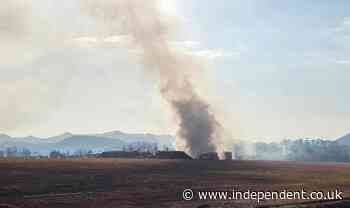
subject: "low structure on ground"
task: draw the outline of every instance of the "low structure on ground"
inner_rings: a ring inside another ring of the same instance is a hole
[[[193,158],[189,156],[189,155],[182,151],[158,151],[155,156],[155,158],[162,159],[191,159]]]
[[[99,157],[106,158],[152,158],[154,154],[146,152],[130,151],[132,152],[124,151],[109,151],[107,152],[102,152],[99,156]]]
[[[232,160],[232,152],[224,152],[224,160]]]
[[[199,155],[198,159],[203,160],[219,160],[218,154],[215,152],[207,152],[209,153],[204,153]]]

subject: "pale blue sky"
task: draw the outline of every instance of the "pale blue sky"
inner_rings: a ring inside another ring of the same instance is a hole
[[[317,137],[334,139],[350,131],[350,96],[348,92],[350,86],[350,2],[338,0],[296,0],[292,1],[268,0],[194,0],[190,1],[178,0],[175,11],[181,18],[182,27],[180,40],[197,54],[210,59],[211,75],[208,85],[213,86],[212,93],[219,97],[220,102],[216,107],[228,112],[225,125],[232,130],[233,136],[237,138],[278,140],[286,138]],[[5,32],[3,36],[10,47],[0,51],[7,58],[0,61],[0,90],[7,102],[0,104],[0,112],[8,112],[9,118],[0,119],[1,132],[17,135],[33,134],[43,136],[69,131],[76,133],[85,133],[118,129],[127,132],[175,133],[172,116],[158,92],[156,82],[145,75],[137,61],[126,57],[125,48],[106,38],[111,35],[110,31],[99,28],[77,9],[77,1],[63,0],[59,2],[52,0],[31,1],[27,14],[12,14],[7,16],[13,24],[28,25],[22,31],[24,36],[30,36],[29,41],[8,40]],[[165,4],[169,10],[176,4]],[[0,21],[6,25],[9,21],[5,18]]]
[[[189,21],[194,23],[187,26],[194,31],[194,39],[200,39],[203,44],[210,48],[221,48],[228,51],[239,51],[240,57],[226,57],[217,61],[217,79],[229,84],[238,88],[242,127],[244,135],[251,135],[256,138],[261,137],[279,138],[286,137],[313,137],[334,138],[350,131],[350,109],[348,105],[350,98],[348,91],[350,87],[350,1],[305,1],[301,0],[293,1],[260,0],[252,1],[205,1],[186,1],[182,8]]]

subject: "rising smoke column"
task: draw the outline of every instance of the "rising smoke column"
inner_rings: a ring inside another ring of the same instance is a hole
[[[90,1],[83,1],[84,9],[88,9],[89,13],[115,28],[123,35],[130,35],[139,52],[140,56],[145,67],[149,73],[156,74],[160,80],[160,91],[163,98],[167,101],[178,120],[177,142],[178,148],[182,148],[192,156],[197,157],[200,153],[209,152],[214,152],[218,150],[218,137],[221,127],[216,117],[209,104],[195,91],[193,79],[193,72],[200,70],[198,65],[194,64],[195,56],[176,49],[169,42],[169,37],[173,36],[176,30],[176,20],[163,15],[158,6],[159,1],[115,0],[111,0],[97,1],[94,0]]]

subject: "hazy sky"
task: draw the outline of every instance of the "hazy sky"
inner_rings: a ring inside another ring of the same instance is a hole
[[[216,108],[225,114],[227,122],[225,126],[230,128],[234,137],[246,139],[262,139],[277,140],[287,138],[316,137],[333,139],[350,132],[350,92],[350,3],[345,0],[290,1],[268,0],[223,0],[219,1],[205,0],[179,1],[173,2],[164,0],[161,7],[171,14],[180,15],[179,24],[180,31],[176,40],[169,40],[170,44],[196,55],[209,63],[211,69],[207,74],[207,89]],[[45,136],[70,131],[76,133],[99,132],[113,130],[120,130],[128,132],[175,133],[172,115],[158,93],[157,80],[146,75],[137,60],[131,55],[136,52],[126,48],[128,40],[127,34],[116,34],[109,24],[101,25],[82,13],[78,1],[68,0],[61,1],[47,0],[6,0],[0,11],[0,43],[5,46],[0,49],[0,91],[1,95],[0,114],[0,132],[16,135],[32,135]]]

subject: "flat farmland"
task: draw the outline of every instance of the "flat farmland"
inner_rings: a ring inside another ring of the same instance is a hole
[[[327,191],[339,189],[343,192],[343,197],[350,197],[350,164],[342,163],[324,163],[273,161],[216,161],[194,160],[118,159],[85,159],[63,160],[7,160],[0,160],[0,203],[0,207],[41,208],[45,207],[54,208],[79,207],[90,208],[130,208],[139,207],[161,208],[166,207],[175,208],[241,207],[253,207],[285,203],[298,203],[302,201],[282,200],[265,200],[258,205],[256,201],[244,200],[199,200],[195,197],[192,201],[185,201],[182,197],[183,190],[190,187],[194,192],[199,191],[230,191],[234,188],[241,190],[264,191],[301,190],[301,187],[307,191]],[[310,204],[308,207],[319,207]]]

